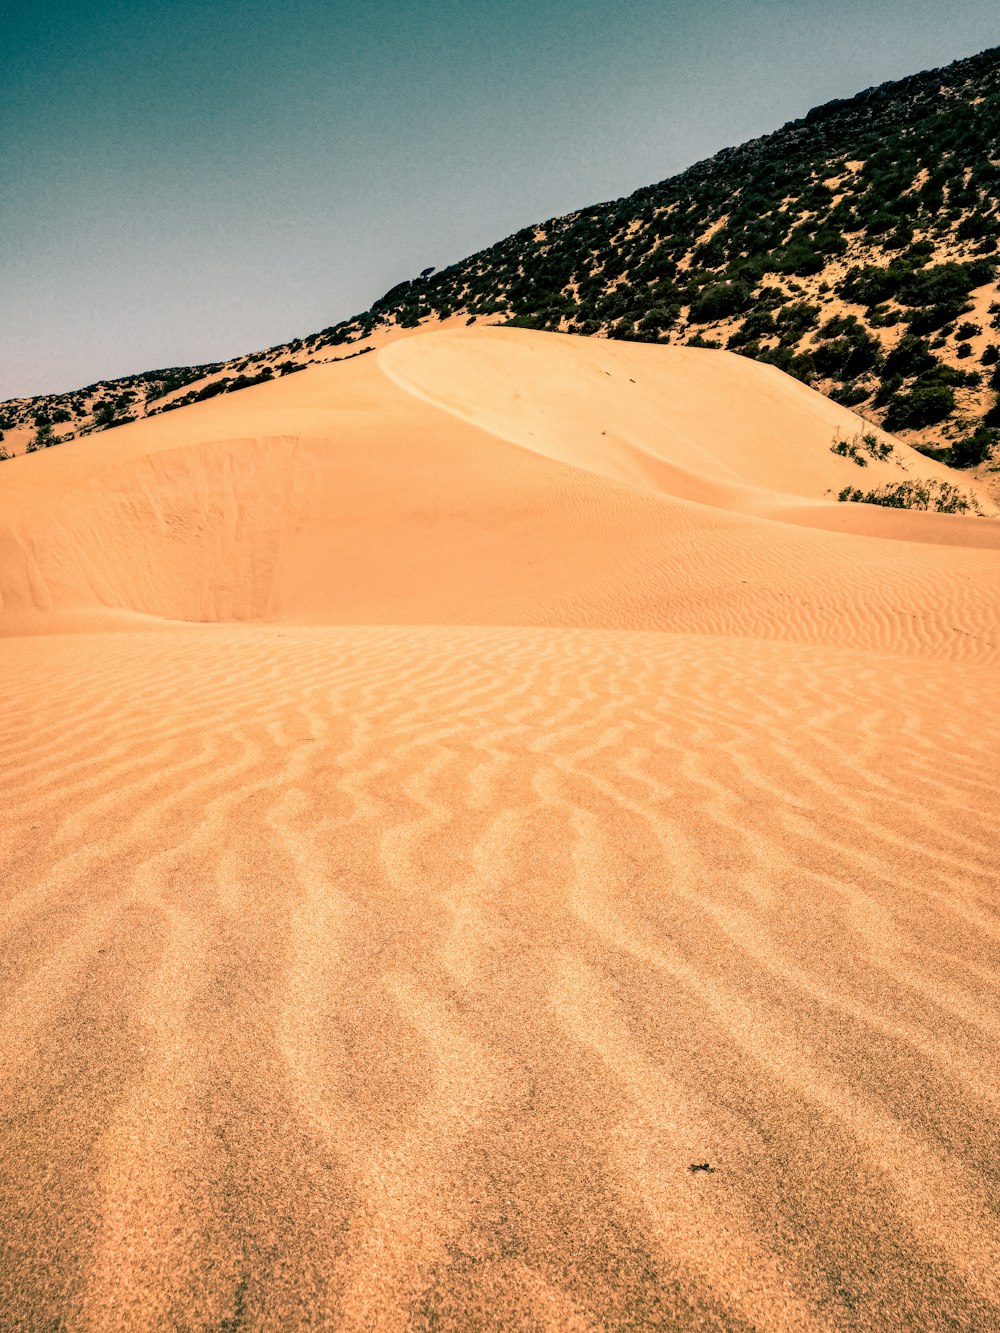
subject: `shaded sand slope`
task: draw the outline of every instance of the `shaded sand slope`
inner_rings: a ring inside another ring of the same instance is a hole
[[[433,1329],[992,1330],[1000,1320],[998,1102],[1000,607],[997,523],[827,505],[824,492],[864,473],[828,452],[832,432],[859,423],[781,376],[730,357],[480,330],[419,336],[374,353],[0,467],[0,788],[5,796],[0,848],[0,1324],[3,1329]]]

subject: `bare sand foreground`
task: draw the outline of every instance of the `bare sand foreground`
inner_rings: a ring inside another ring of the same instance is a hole
[[[833,505],[831,490],[941,471],[904,448],[863,472],[828,446],[860,422],[774,370],[730,355],[475,328],[435,333],[0,466],[0,787],[3,793],[0,983],[0,1325],[5,1329],[993,1329],[1000,1322],[997,1103],[1000,846],[1000,522]]]

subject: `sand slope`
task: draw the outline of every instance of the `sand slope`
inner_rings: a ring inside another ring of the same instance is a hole
[[[733,356],[480,329],[436,333],[0,466],[0,785],[6,800],[0,847],[0,1109],[0,1326],[29,1329],[445,1328],[990,1329],[998,1323],[997,978],[1000,524],[828,503],[831,488],[942,472],[915,454],[861,471],[828,449],[857,419],[778,373]]]
[[[858,418],[773,369],[735,356],[491,329],[430,333],[340,365],[313,368],[284,380],[5,464],[0,515],[0,614],[9,629],[51,628],[109,608],[172,619],[363,623],[489,623],[662,629],[838,640],[888,647],[910,640],[913,620],[943,615],[920,633],[944,644],[995,625],[995,598],[984,604],[976,589],[992,586],[1000,524],[821,502],[825,494],[862,478],[867,485],[946,470],[897,444],[901,465],[873,462],[864,469],[830,452],[831,439],[860,429]],[[919,543],[857,542],[800,527],[830,525]],[[943,561],[927,540],[962,545]]]

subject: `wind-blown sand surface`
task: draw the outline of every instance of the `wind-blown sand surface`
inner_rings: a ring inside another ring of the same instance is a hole
[[[475,328],[419,335],[359,358],[6,463],[0,469],[0,788],[4,795],[0,972],[0,1327],[32,1329],[448,1328],[993,1329],[1000,1318],[997,1155],[1000,522],[830,504],[840,486],[947,474],[907,449],[865,471],[830,453],[831,436],[861,428],[854,416],[767,367],[728,355]]]

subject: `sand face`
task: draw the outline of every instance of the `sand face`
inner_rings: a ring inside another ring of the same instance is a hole
[[[0,1323],[16,1328],[444,1328],[989,1329],[997,1324],[997,794],[998,523],[829,505],[827,490],[885,479],[828,452],[834,431],[859,428],[850,414],[764,367],[722,355],[480,329],[414,337],[377,353],[0,466],[2,916]],[[897,476],[940,473],[903,448]]]

